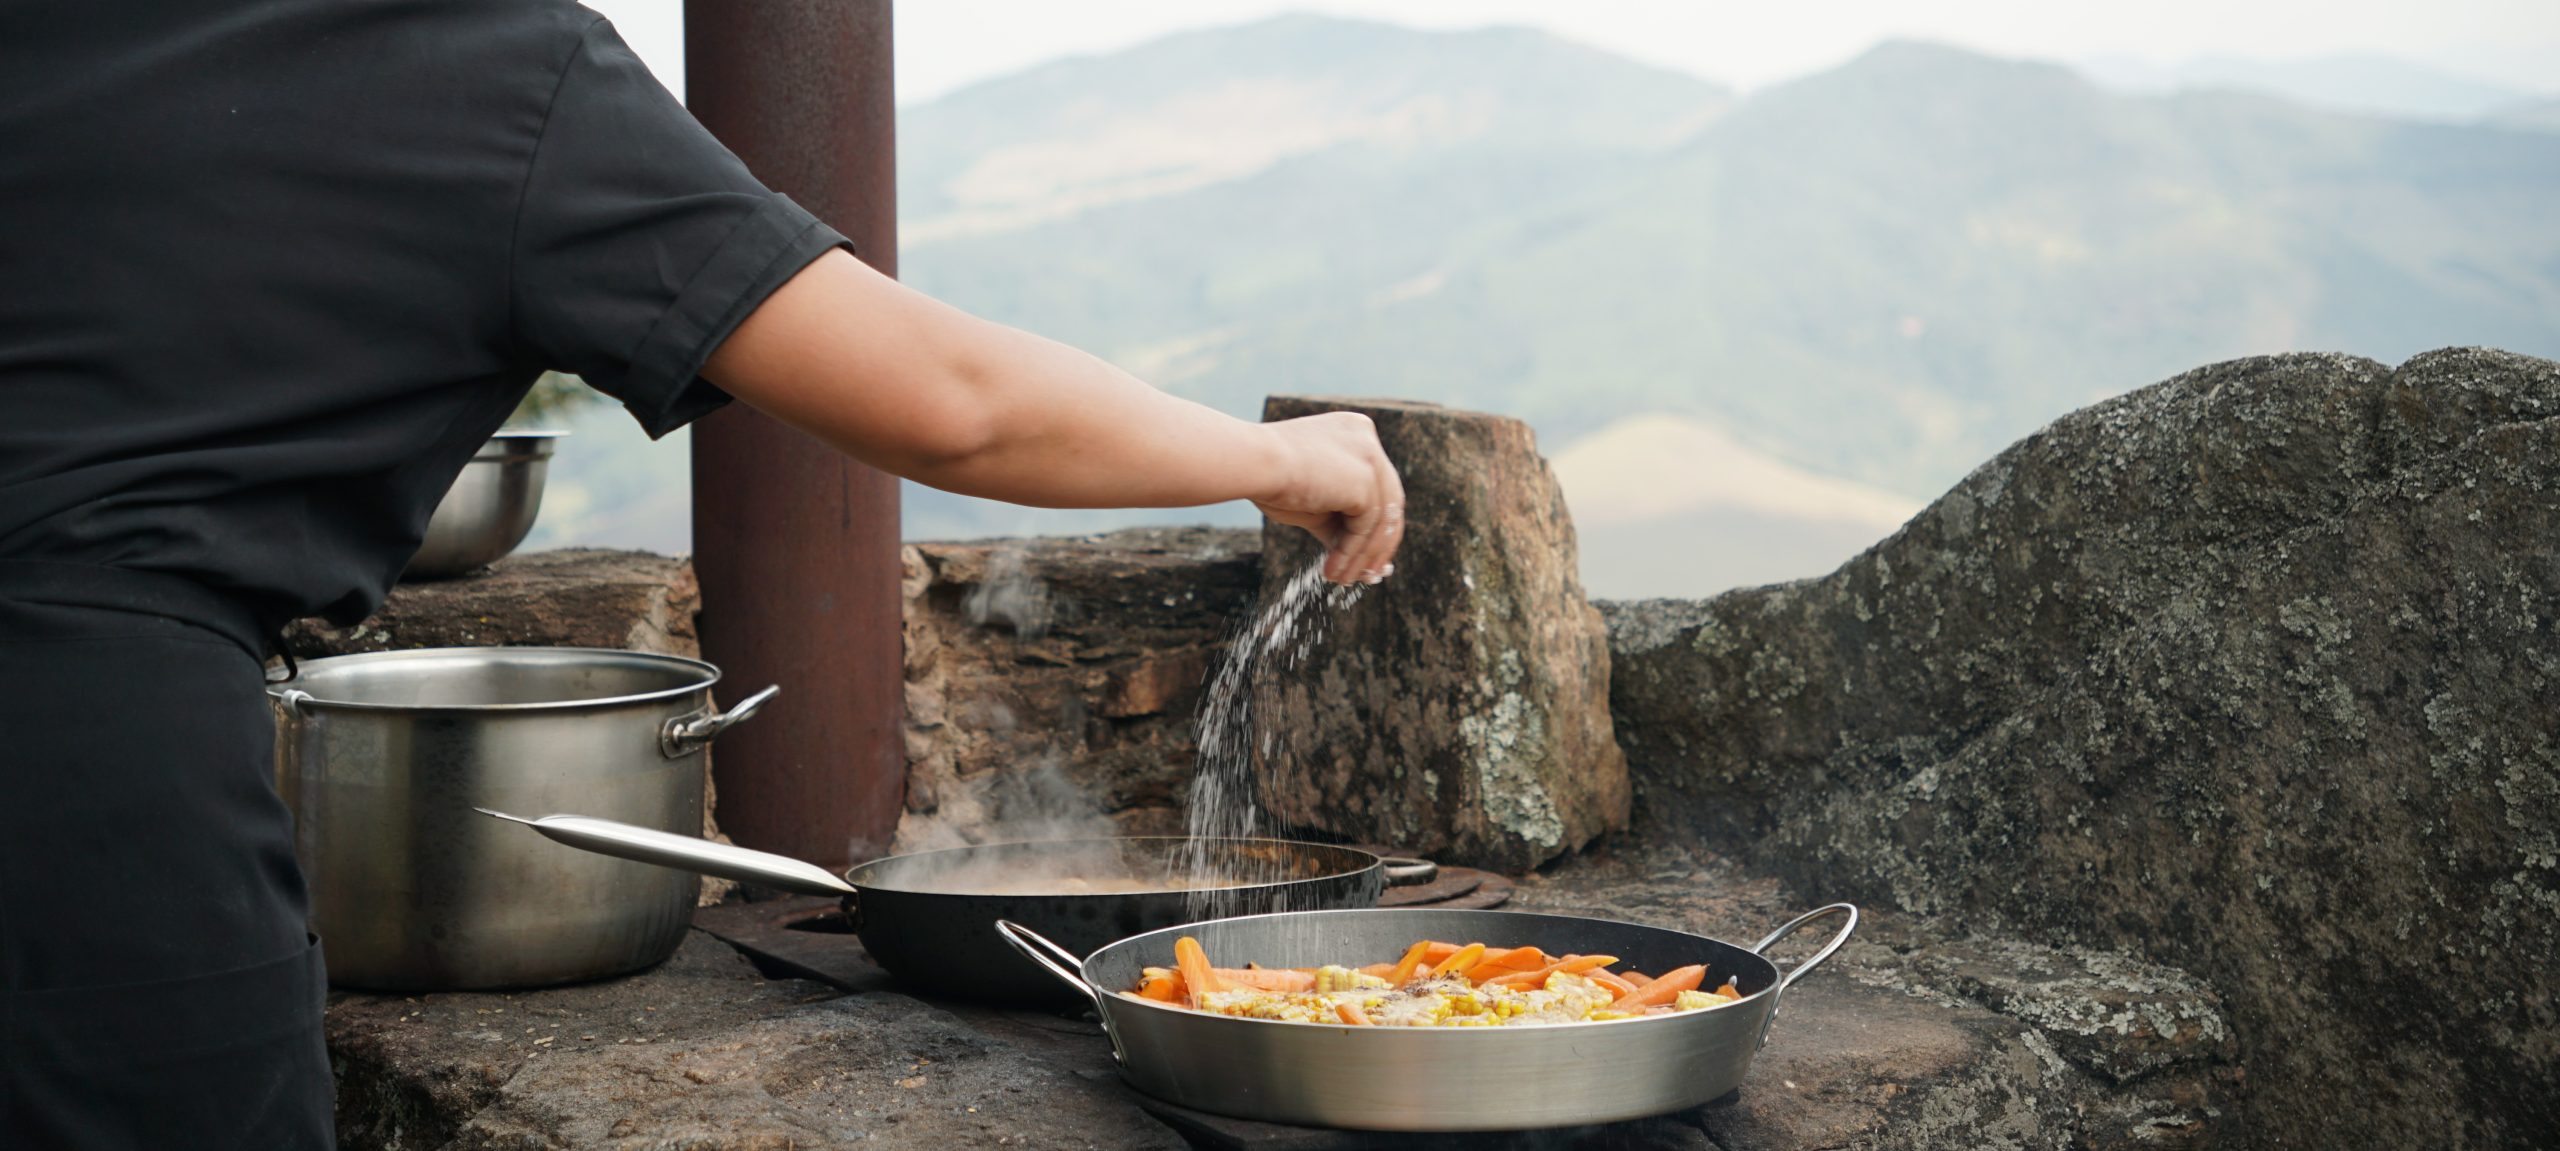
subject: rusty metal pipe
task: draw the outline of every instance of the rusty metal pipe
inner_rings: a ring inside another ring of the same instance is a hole
[[[896,478],[845,458],[817,440],[740,404],[699,421],[692,433],[693,541],[703,606],[699,623],[702,653],[734,683],[782,683],[785,703],[723,741],[714,760],[718,823],[738,843],[837,867],[887,851],[904,800],[899,494]],[[792,197],[852,240],[861,258],[885,274],[896,275],[894,107],[890,0],[686,0],[684,19],[689,107],[767,185]]]

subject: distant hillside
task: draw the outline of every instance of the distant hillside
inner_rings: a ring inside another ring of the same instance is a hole
[[[2101,57],[2079,62],[2080,69],[2103,84],[2132,91],[2158,94],[2187,89],[2213,89],[2256,92],[2319,108],[2386,116],[2453,121],[2476,119],[2524,100],[2525,92],[2400,59],[2365,54],[2297,59],[2263,59],[2211,55],[2164,67],[2122,57]]]
[[[2516,104],[2503,108],[2486,119],[2488,123],[2496,126],[2560,132],[2560,98]]]
[[[2476,343],[2560,356],[2560,132],[2363,118],[2235,91],[2129,96],[2064,69],[1913,43],[1887,43],[1839,68],[1736,101],[1716,87],[1519,29],[1445,33],[1300,16],[1169,39],[1111,56],[1066,61],[957,93],[901,114],[903,270],[910,282],[957,304],[1098,351],[1172,391],[1250,416],[1268,392],[1392,394],[1514,413],[1531,420],[1552,455],[1630,419],[1708,427],[1791,471],[1778,486],[1843,481],[1916,502],[2059,413],[2218,358],[2299,349],[2343,350],[2394,361],[2430,347]],[[1717,589],[1710,568],[1675,554],[1698,538],[1820,572],[1890,525],[1773,516],[1750,491],[1631,520],[1568,480],[1568,497],[1595,525],[1586,573],[1595,590]],[[913,489],[906,511],[910,537],[1095,529],[1127,520],[1114,513],[1035,513]],[[1688,483],[1671,459],[1663,484]]]
[[[974,86],[900,115],[902,248],[914,250],[948,237],[999,233],[1117,203],[1168,196],[1263,172],[1284,161],[1347,146],[1364,146],[1419,158],[1493,137],[1502,151],[1617,149],[1661,146],[1689,134],[1729,100],[1717,86],[1517,29],[1435,32],[1295,15],[1248,26],[1182,33],[1107,57],[1072,59]]]

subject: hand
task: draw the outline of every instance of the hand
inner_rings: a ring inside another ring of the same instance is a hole
[[[1398,473],[1383,451],[1370,418],[1356,412],[1331,412],[1263,425],[1279,439],[1284,467],[1282,483],[1274,494],[1253,501],[1268,517],[1311,531],[1327,550],[1323,577],[1338,584],[1375,583],[1393,572],[1392,560],[1404,532],[1404,493]]]

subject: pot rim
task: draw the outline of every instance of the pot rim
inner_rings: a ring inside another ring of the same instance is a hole
[[[609,709],[680,698],[714,688],[723,677],[716,665],[694,658],[624,649],[553,646],[478,645],[433,647],[356,653],[299,661],[295,677],[266,685],[269,697],[298,709],[324,708],[388,714],[466,715],[497,713],[559,713]],[[353,662],[394,662],[453,657],[459,655],[527,655],[553,657],[566,661],[607,659],[681,666],[698,672],[700,681],[648,692],[600,698],[477,704],[382,703],[328,698],[307,689],[312,669]]]
[[[1691,1019],[1726,1010],[1744,1008],[1776,995],[1782,989],[1784,972],[1771,960],[1742,946],[1684,930],[1624,920],[1523,910],[1407,908],[1347,908],[1268,913],[1213,922],[1391,912],[1410,912],[1492,917],[1511,916],[1574,920],[1614,927],[1632,926],[1679,935],[1726,948],[1767,969],[1768,984],[1723,1007],[1663,1016],[1536,1025],[1541,1032]],[[1076,973],[1110,1011],[1141,1008],[1176,1013],[1188,1020],[1208,1020],[1207,1026],[1268,1025],[1348,1031],[1362,1030],[1342,1024],[1256,1018],[1203,1012],[1123,995],[1123,989],[1104,989],[1092,974],[1092,965],[1106,953],[1151,936],[1186,931],[1202,925],[1193,923],[1143,932],[1111,942],[1086,957]],[[1505,1034],[1505,1027],[1399,1027],[1373,1029],[1375,1034],[1455,1036]],[[1488,1042],[1494,1040],[1428,1039],[1420,1042]],[[1515,1035],[1527,1028],[1516,1028],[1506,1032]]]
[[[1091,836],[1051,840],[1012,840],[935,849],[884,856],[852,865],[841,874],[847,883],[863,890],[905,895],[998,899],[1037,898],[1047,900],[1125,899],[1138,896],[1255,891],[1351,877],[1384,867],[1386,858],[1360,848],[1275,837],[1159,835],[1153,836]],[[1055,846],[1155,841],[1173,843],[1195,840],[1242,844],[1266,844],[1349,853],[1369,860],[1366,864],[1320,875],[1210,887],[1154,888],[1141,891],[1036,893],[1026,892],[993,893],[957,891],[933,891],[864,882],[854,874],[872,866],[933,856],[1030,845]]]

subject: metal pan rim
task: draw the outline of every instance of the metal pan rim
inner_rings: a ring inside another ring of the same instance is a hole
[[[844,880],[863,890],[903,895],[991,899],[1032,898],[1059,900],[1096,900],[1198,893],[1226,893],[1276,889],[1307,883],[1347,878],[1384,865],[1381,857],[1356,847],[1268,837],[1105,836],[1050,840],[1010,840],[891,855],[855,864],[843,873]],[[857,878],[856,873],[875,866],[939,855],[1031,846],[1105,845],[1137,842],[1182,843],[1198,840],[1227,844],[1276,846],[1364,856],[1368,862],[1341,870],[1274,881],[1210,887],[1152,888],[1110,892],[979,892],[923,889],[870,882]]]
[[[1435,909],[1427,908],[1351,908],[1269,913],[1198,922],[1159,929],[1114,941],[1087,957],[1077,973],[1110,1009],[1144,1009],[1215,1021],[1212,1025],[1261,1025],[1383,1035],[1450,1036],[1421,1042],[1469,1042],[1500,1034],[1547,1033],[1624,1024],[1653,1023],[1700,1018],[1748,1006],[1782,989],[1776,963],[1741,946],[1694,933],[1630,921],[1542,912],[1489,909]],[[1379,913],[1531,918],[1575,921],[1617,928],[1637,927],[1722,946],[1749,958],[1765,968],[1769,984],[1724,1007],[1664,1016],[1514,1027],[1364,1027],[1345,1024],[1263,1019],[1208,1013],[1125,996],[1120,989],[1106,989],[1094,979],[1091,968],[1104,954],[1152,937],[1191,930],[1207,924]]]

